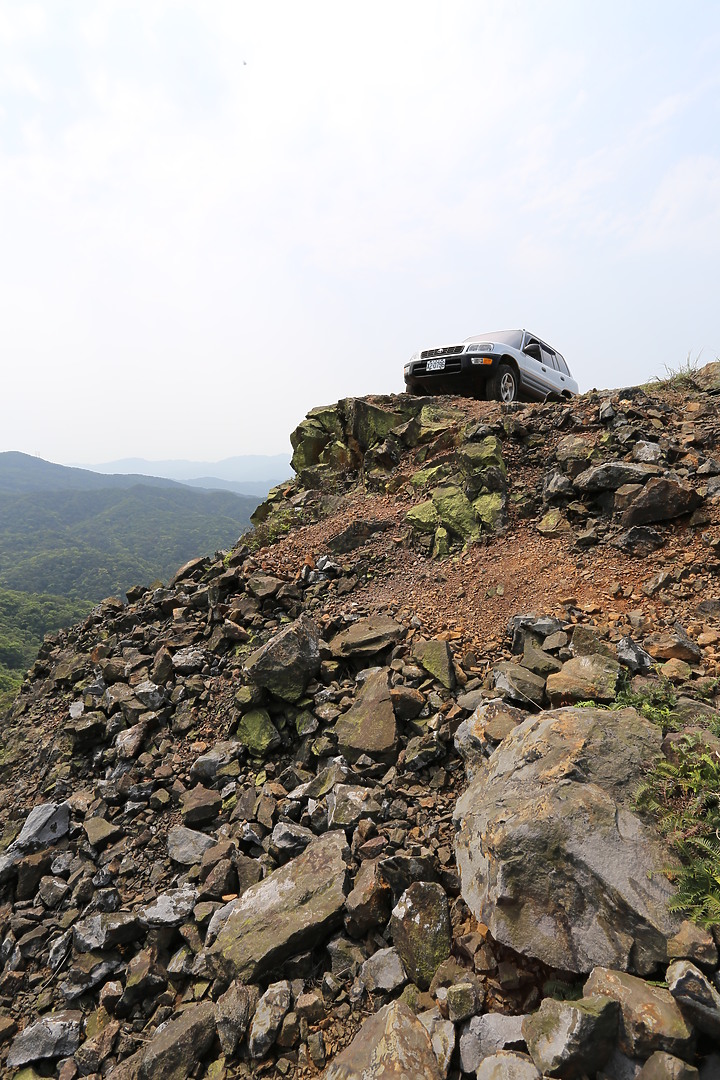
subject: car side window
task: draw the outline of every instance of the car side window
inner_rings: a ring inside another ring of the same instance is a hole
[[[554,353],[545,346],[541,347],[542,356],[542,360],[545,365],[551,368],[555,368],[554,357]]]

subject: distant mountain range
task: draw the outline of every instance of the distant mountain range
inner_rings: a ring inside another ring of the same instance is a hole
[[[0,695],[16,685],[35,653],[45,632],[59,628],[59,620],[79,618],[99,601],[110,595],[122,596],[132,585],[168,581],[179,567],[192,557],[230,548],[250,526],[250,516],[271,483],[258,480],[259,493],[239,494],[222,486],[233,482],[220,478],[216,485],[183,484],[174,479],[131,472],[107,474],[87,469],[63,466],[18,452],[0,453]]]
[[[274,455],[244,455],[231,457],[215,462],[183,460],[166,460],[152,461],[141,458],[129,458],[98,464],[83,464],[81,468],[102,474],[127,474],[168,478],[187,485],[212,490],[228,490],[240,494],[255,494],[264,497],[270,488],[288,479],[292,474],[289,454]]]

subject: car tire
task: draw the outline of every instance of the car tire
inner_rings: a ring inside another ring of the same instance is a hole
[[[518,377],[514,368],[507,364],[500,364],[495,374],[487,383],[488,399],[509,403],[519,400],[519,392]]]

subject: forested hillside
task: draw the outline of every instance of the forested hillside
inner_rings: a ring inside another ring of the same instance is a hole
[[[183,562],[199,554],[209,554],[230,546],[248,527],[257,499],[226,492],[201,490],[163,479],[125,475],[103,476],[84,470],[64,467],[19,453],[0,453],[0,692],[6,696],[19,682],[35,655],[45,633],[81,619],[95,603],[113,594],[122,597],[129,586],[168,580]]]

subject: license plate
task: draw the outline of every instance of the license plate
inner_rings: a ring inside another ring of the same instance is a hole
[[[445,366],[445,358],[434,358],[428,360],[426,366],[426,371],[437,371],[444,370]]]

